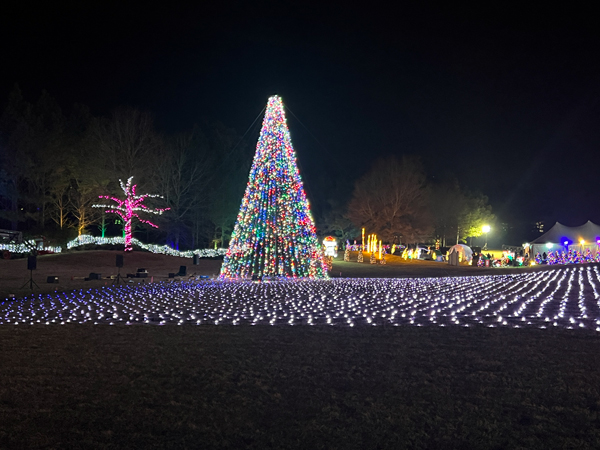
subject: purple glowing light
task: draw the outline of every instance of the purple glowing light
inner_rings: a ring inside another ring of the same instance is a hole
[[[0,303],[0,325],[88,323],[98,324],[257,325],[298,325],[356,327],[365,326],[442,326],[531,327],[540,328],[557,327],[600,331],[600,274],[597,266],[559,268],[554,270],[516,274],[468,277],[415,279],[346,279],[279,281],[255,283],[248,281],[191,280],[178,283],[161,282],[84,290],[48,295],[38,295],[24,299]]]

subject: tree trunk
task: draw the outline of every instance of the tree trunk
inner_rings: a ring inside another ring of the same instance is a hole
[[[105,236],[106,226],[105,215],[105,211],[102,212],[101,227],[101,237],[104,238]]]
[[[224,230],[225,228],[225,224],[222,224],[221,229],[221,248],[225,248],[225,240],[224,242],[225,236]]]
[[[16,190],[16,188],[14,193],[11,197],[11,209],[13,213],[11,223],[11,229],[15,231],[18,229],[18,199],[17,195]]]
[[[125,246],[124,251],[131,251],[132,249],[131,241],[132,235],[132,228],[131,226],[132,222],[131,218],[128,218],[125,222],[124,230],[125,232]]]

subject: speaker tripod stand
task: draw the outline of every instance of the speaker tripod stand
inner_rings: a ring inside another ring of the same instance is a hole
[[[120,275],[120,268],[119,266],[117,276],[114,280],[112,284],[113,285],[117,284],[121,284],[123,281],[124,283],[123,278],[125,278]]]
[[[34,270],[30,269],[30,276],[29,280],[25,282],[25,284],[19,289],[22,289],[29,284],[30,289],[33,291],[33,285],[35,285],[39,290],[39,287],[35,281],[33,279],[33,275],[32,277],[33,271]]]
[[[124,260],[123,255],[117,253],[116,258],[116,264],[115,264],[118,269],[118,273],[117,276],[113,282],[112,285],[119,284],[123,281],[123,277],[120,275],[120,271],[124,264]]]

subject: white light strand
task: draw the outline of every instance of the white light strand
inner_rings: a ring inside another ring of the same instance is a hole
[[[225,255],[227,249],[222,248],[218,249],[198,249],[194,250],[180,251],[166,245],[161,246],[152,244],[145,244],[135,238],[131,238],[131,243],[149,252],[185,258],[192,258],[195,254],[202,258],[220,257]],[[122,237],[113,237],[105,238],[86,235],[82,235],[67,243],[67,249],[70,249],[86,245],[124,245],[126,239]]]
[[[52,253],[60,253],[63,249],[59,246],[44,246],[42,242],[37,243],[33,240],[28,240],[27,244],[23,243],[19,244],[0,244],[0,251],[8,251],[14,254],[23,254],[30,253],[33,247],[36,251],[40,252],[42,251]]]
[[[95,288],[64,293],[32,295],[23,299],[0,302],[0,325],[85,323],[104,324],[186,324],[295,326],[299,325],[355,327],[366,326],[445,326],[528,327],[545,328],[549,326],[600,331],[600,308],[596,289],[599,283],[598,270],[569,267],[546,272],[470,277],[411,279],[350,279],[278,281],[265,282],[209,280],[191,280],[183,282],[164,282]]]

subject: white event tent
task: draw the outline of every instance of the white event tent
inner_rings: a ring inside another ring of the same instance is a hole
[[[600,226],[589,221],[582,225],[575,227],[569,227],[557,222],[550,230],[528,244],[530,249],[526,249],[532,257],[538,253],[542,254],[552,251],[566,252],[570,249],[577,251],[585,252],[589,248],[594,255],[598,252],[600,244]]]

